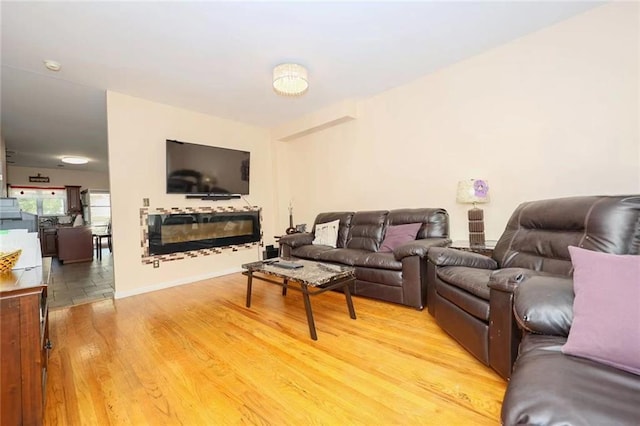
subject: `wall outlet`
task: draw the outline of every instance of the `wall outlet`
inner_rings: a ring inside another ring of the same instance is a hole
[[[153,263],[153,267],[155,268],[159,268],[159,260],[154,260]]]
[[[149,207],[149,198],[143,198],[143,207]]]

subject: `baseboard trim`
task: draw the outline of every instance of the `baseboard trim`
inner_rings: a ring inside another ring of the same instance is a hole
[[[114,299],[119,299],[146,293],[165,289],[177,286],[195,283],[195,282],[218,277],[242,272],[242,268],[238,267],[203,275],[194,276],[183,279],[160,283],[149,286],[138,288],[132,290],[118,291],[117,288],[114,292]]]

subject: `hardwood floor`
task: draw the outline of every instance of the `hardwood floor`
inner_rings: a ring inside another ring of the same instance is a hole
[[[245,307],[246,277],[236,274],[118,300],[107,300],[51,311],[50,330],[53,345],[49,365],[45,425],[117,425],[312,424],[335,425],[360,424],[373,425],[392,424],[465,425],[499,424],[499,412],[506,384],[499,376],[469,355],[441,330],[427,312],[354,296],[357,320],[350,319],[343,294],[332,292],[311,298],[319,340],[310,340],[301,293],[292,291],[284,298],[278,286],[254,280],[251,309]]]

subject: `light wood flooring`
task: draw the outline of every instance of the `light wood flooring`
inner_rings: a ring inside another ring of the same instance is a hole
[[[491,370],[478,362],[438,328],[428,312],[354,296],[357,320],[350,320],[343,294],[331,292],[311,298],[319,340],[310,340],[301,293],[292,290],[283,298],[280,287],[254,280],[251,309],[245,307],[246,277],[236,274],[118,300],[107,300],[54,310],[50,314],[50,332],[53,345],[49,363],[45,425],[224,425],[231,424],[292,425],[492,425],[499,424],[499,412],[506,383]]]

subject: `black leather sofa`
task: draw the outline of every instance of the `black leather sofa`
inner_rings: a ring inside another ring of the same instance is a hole
[[[520,333],[512,313],[513,291],[518,285],[534,276],[549,276],[568,277],[572,276],[572,266],[568,248],[571,245],[591,250],[616,254],[638,254],[640,243],[640,195],[627,196],[584,196],[525,202],[514,211],[491,257],[447,248],[435,247],[429,250],[427,269],[428,312],[434,316],[440,327],[483,363],[492,367],[504,378],[509,377],[518,352]]]
[[[572,307],[574,299],[573,283],[571,278],[534,277],[519,285],[514,292],[514,311],[519,324],[524,325],[523,336],[517,359],[505,394],[502,409],[502,423],[506,425],[526,424],[531,425],[640,425],[640,376],[635,374],[588,359],[564,354],[561,349],[566,342],[573,319]],[[640,321],[640,309],[636,318],[620,318],[620,320]],[[615,284],[603,282],[607,286]]]
[[[428,249],[435,246],[445,246],[449,244],[449,218],[446,210],[438,208],[407,209],[351,212],[329,212],[318,214],[311,231],[315,230],[315,225],[340,220],[336,248],[324,245],[313,245],[314,232],[282,236],[280,240],[281,256],[285,258],[298,258],[355,266],[356,281],[350,290],[353,294],[405,305],[422,310],[426,305],[426,263],[425,259]],[[408,224],[422,223],[415,240],[396,248],[392,253],[383,253],[378,251],[389,226]]]

